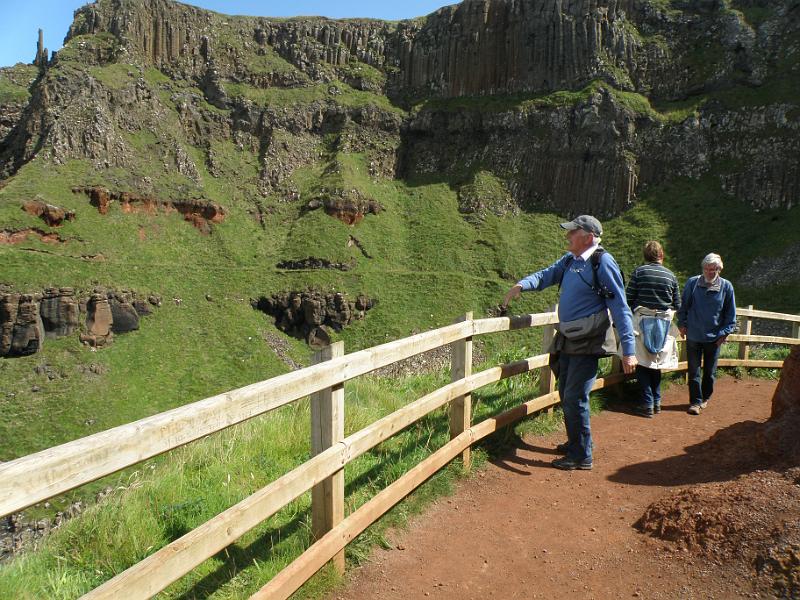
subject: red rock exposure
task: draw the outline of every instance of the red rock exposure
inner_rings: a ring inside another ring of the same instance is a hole
[[[31,200],[26,202],[22,205],[22,209],[29,214],[41,218],[48,226],[55,227],[61,226],[65,220],[72,221],[75,217],[75,212],[66,210],[57,206],[49,204],[40,200]]]
[[[30,236],[38,237],[42,242],[49,243],[66,243],[66,240],[61,238],[57,233],[51,233],[43,231],[37,228],[26,228],[17,230],[0,230],[0,244],[12,245],[22,243]]]
[[[126,214],[142,213],[152,215],[161,213],[168,214],[174,211],[181,213],[186,221],[205,234],[211,234],[211,224],[217,224],[222,222],[226,216],[225,209],[220,205],[214,202],[202,199],[191,199],[171,201],[166,201],[148,196],[142,196],[129,192],[112,192],[105,188],[98,186],[76,187],[71,190],[75,193],[85,193],[89,198],[91,204],[97,208],[100,213],[104,215],[108,213],[111,202],[115,201],[119,202],[121,211]]]

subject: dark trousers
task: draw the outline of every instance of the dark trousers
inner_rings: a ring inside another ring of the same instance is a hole
[[[716,369],[720,348],[715,342],[693,342],[687,340],[686,345],[687,354],[690,401],[690,405],[698,405],[708,400],[713,393]],[[702,360],[702,379],[700,373],[701,367]]]
[[[637,365],[636,370],[636,376],[640,388],[643,405],[648,408],[653,409],[660,406],[661,402],[661,392],[660,388],[661,380],[661,371],[658,369],[653,369]]]
[[[559,363],[559,378],[558,387],[568,440],[568,447],[567,456],[578,462],[592,462],[592,440],[590,424],[590,416],[589,395],[597,374],[598,360],[597,356],[568,354],[561,352]]]

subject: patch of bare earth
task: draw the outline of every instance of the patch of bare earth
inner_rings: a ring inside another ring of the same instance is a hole
[[[719,380],[714,397],[700,416],[686,415],[688,393],[684,386],[675,385],[665,392],[662,413],[651,420],[631,415],[627,402],[619,401],[592,420],[596,460],[592,471],[561,472],[549,465],[564,434],[520,439],[515,449],[463,483],[452,497],[440,500],[406,529],[390,534],[391,550],[375,550],[369,562],[351,572],[346,585],[329,596],[343,599],[478,598],[622,598],[683,599],[796,598],[799,566],[800,496],[797,471],[776,465],[776,458],[763,443],[777,383],[764,380],[738,380],[728,377]]]

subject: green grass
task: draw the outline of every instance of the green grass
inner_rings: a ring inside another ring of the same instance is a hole
[[[0,105],[15,103],[23,104],[29,100],[30,96],[29,88],[38,76],[39,72],[38,68],[32,65],[20,63],[10,67],[0,68]]]

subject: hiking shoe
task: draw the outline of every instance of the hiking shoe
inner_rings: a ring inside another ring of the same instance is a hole
[[[652,418],[654,414],[654,409],[647,406],[640,405],[634,406],[633,411],[634,414],[643,417],[648,418]]]
[[[709,401],[705,400],[704,401],[699,404],[701,405],[699,405],[701,409],[706,409]]]
[[[688,414],[693,415],[700,415],[701,411],[701,405],[694,404],[689,407],[689,408],[687,412]]]
[[[660,414],[661,412],[661,408],[660,403],[659,405],[655,405],[653,410],[654,414]]]
[[[577,461],[571,458],[565,456],[565,457],[553,460],[551,463],[553,467],[563,470],[591,470],[593,465],[591,461]]]
[[[568,452],[569,446],[569,442],[565,442],[558,444],[555,449],[558,453],[565,454]]]

